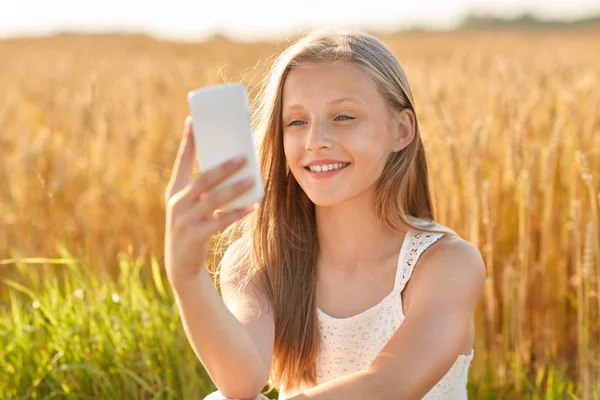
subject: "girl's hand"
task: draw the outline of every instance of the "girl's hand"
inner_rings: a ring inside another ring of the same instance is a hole
[[[199,273],[204,266],[207,255],[207,249],[210,238],[217,231],[223,229],[238,219],[253,211],[253,206],[235,210],[216,217],[214,214],[217,209],[252,188],[255,182],[252,178],[214,190],[217,185],[232,175],[244,166],[246,159],[226,162],[212,169],[205,171],[196,179],[192,179],[192,171],[195,149],[191,120],[188,115],[185,122],[184,132],[175,162],[171,178],[165,192],[166,212],[165,247],[165,261],[167,276],[170,281],[187,279]]]

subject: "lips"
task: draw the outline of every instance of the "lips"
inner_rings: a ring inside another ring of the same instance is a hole
[[[335,163],[338,164],[342,164],[344,165],[338,168],[334,168],[327,171],[320,171],[312,169],[308,166],[307,166],[304,168],[312,172],[327,172],[332,171],[341,170],[345,168],[351,164],[349,163]],[[326,165],[331,165],[329,164],[323,164]],[[319,164],[315,164],[313,165],[317,165]]]
[[[321,166],[325,165],[346,164],[350,164],[349,162],[341,161],[343,160],[327,159],[323,159],[319,160],[314,160],[309,162],[305,164],[304,163],[304,168],[317,165],[321,165]]]
[[[315,179],[324,179],[335,176],[336,175],[340,173],[347,168],[350,164],[347,164],[347,165],[341,168],[329,170],[324,172],[321,172],[310,170],[307,166],[306,169],[311,177]]]

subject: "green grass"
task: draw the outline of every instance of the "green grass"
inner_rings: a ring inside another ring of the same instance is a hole
[[[161,277],[156,260],[149,262],[124,255],[119,259],[120,274],[117,280],[106,277],[97,277],[86,273],[87,268],[71,261],[67,254],[62,265],[16,263],[3,268],[18,268],[18,277],[12,280],[2,279],[9,290],[3,290],[3,306],[0,312],[0,370],[4,372],[0,384],[0,398],[40,399],[49,398],[154,399],[179,398],[192,399],[199,398],[215,389],[187,343],[172,296]],[[143,279],[148,276],[155,279]]]
[[[61,250],[62,259],[17,259],[1,263],[0,344],[0,398],[29,399],[201,399],[215,388],[195,356],[185,337],[174,300],[156,259],[134,256],[131,250],[119,257],[119,277],[90,274],[88,266],[80,264],[65,250]],[[532,380],[524,383],[521,398],[548,399],[575,399],[575,384],[559,374],[549,365]],[[477,399],[517,398],[512,387],[491,387],[485,379],[481,382],[469,382],[470,397]]]

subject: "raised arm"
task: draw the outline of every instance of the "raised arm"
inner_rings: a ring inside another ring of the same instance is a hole
[[[274,343],[275,330],[273,313],[266,300],[258,291],[257,277],[252,278],[247,286],[243,287],[239,290],[235,290],[245,272],[246,266],[242,265],[239,259],[238,243],[234,243],[224,254],[222,261],[220,284],[223,301],[230,311],[245,328],[257,348],[262,360],[262,364],[256,364],[254,368],[261,371],[260,376],[262,376],[260,390],[267,383],[271,366]]]
[[[213,234],[250,212],[253,208],[230,211],[218,217],[214,217],[214,211],[252,187],[253,182],[237,183],[217,188],[218,184],[241,168],[245,162],[231,161],[204,172],[194,180],[191,175],[195,152],[190,121],[188,117],[172,176],[165,192],[166,203],[165,264],[168,278],[174,292],[186,335],[195,353],[216,385],[224,395],[231,398],[254,399],[268,381],[270,364],[270,350],[274,331],[272,321],[268,314],[252,321],[244,304],[251,304],[254,293],[250,290],[234,294],[226,284],[225,290],[228,307],[214,286],[205,267],[208,243]],[[232,250],[224,260],[223,267],[226,276],[241,267],[235,263]]]
[[[273,348],[274,328],[273,318],[270,310],[258,309],[259,297],[252,282],[243,290],[234,292],[242,266],[236,263],[234,251],[230,246],[222,260],[221,288],[223,299],[219,296],[210,279],[208,272],[204,268],[198,277],[173,284],[186,335],[193,349],[216,386],[225,397],[235,399],[255,399],[268,381]]]

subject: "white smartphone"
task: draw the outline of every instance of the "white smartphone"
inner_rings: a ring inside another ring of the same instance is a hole
[[[261,202],[264,195],[264,190],[252,137],[247,93],[245,87],[239,83],[229,83],[200,88],[189,92],[187,97],[192,119],[192,124],[198,160],[201,171],[206,171],[238,155],[244,154],[247,159],[246,165],[233,175],[222,182],[218,187],[231,184],[249,176],[255,178],[255,184],[252,189],[242,194],[219,209],[228,211]]]

